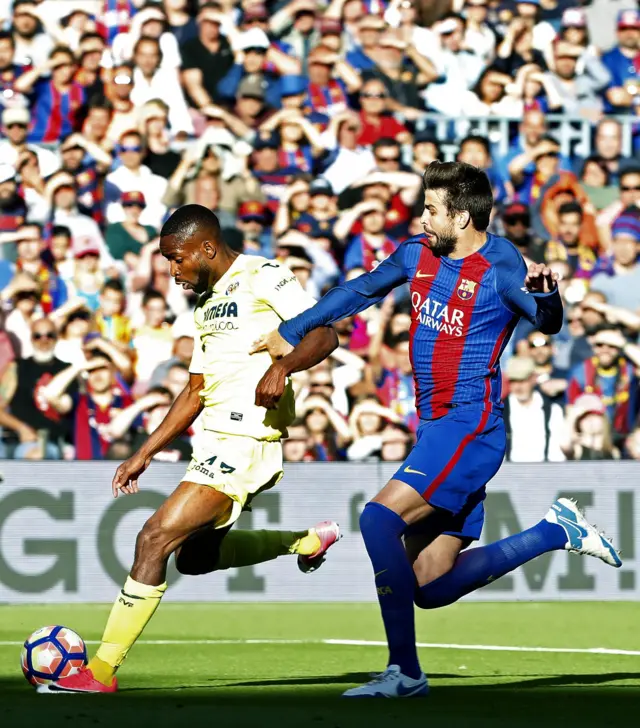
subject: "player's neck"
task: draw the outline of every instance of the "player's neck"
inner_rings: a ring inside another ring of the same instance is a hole
[[[230,249],[225,250],[221,249],[216,257],[217,263],[217,267],[210,272],[208,284],[210,290],[226,273],[240,254]]]
[[[455,249],[448,257],[453,260],[465,258],[470,256],[477,252],[487,242],[487,232],[472,230],[464,233],[459,238]]]

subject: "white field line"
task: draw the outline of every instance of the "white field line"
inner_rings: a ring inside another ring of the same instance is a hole
[[[344,646],[362,646],[387,647],[386,642],[380,641],[336,639],[309,640],[297,639],[220,639],[200,640],[176,639],[174,640],[141,640],[136,644],[143,645],[163,645],[167,646],[198,645],[303,645],[321,644]],[[585,654],[626,656],[640,656],[640,650],[627,650],[606,648],[602,647],[583,648],[538,647],[494,645],[433,643],[417,643],[418,647],[423,648],[453,650],[463,650],[506,652]],[[20,647],[23,643],[12,641],[0,641],[0,646],[11,646]],[[99,641],[86,641],[89,645],[99,644]]]

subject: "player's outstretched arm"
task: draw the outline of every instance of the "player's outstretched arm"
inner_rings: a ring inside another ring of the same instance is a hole
[[[293,373],[311,368],[329,356],[338,346],[338,337],[333,327],[324,326],[310,331],[294,349],[281,358],[273,362],[258,384],[256,390],[255,404],[270,409],[275,408],[285,389],[287,377]]]
[[[112,482],[112,490],[114,498],[118,496],[119,490],[126,494],[132,494],[138,491],[138,479],[150,464],[154,455],[161,451],[176,438],[191,426],[202,410],[203,406],[200,398],[200,394],[204,386],[204,379],[202,374],[191,373],[189,383],[176,399],[160,426],[147,439],[137,452],[118,467]]]
[[[372,271],[332,289],[313,306],[293,318],[281,323],[278,330],[280,334],[286,341],[295,346],[311,331],[321,326],[326,326],[363,311],[381,300],[394,288],[408,280],[403,260],[405,246],[400,246],[397,250]]]

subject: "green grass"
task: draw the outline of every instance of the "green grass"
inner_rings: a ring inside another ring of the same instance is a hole
[[[12,728],[19,726],[60,726],[217,727],[337,728],[390,726],[462,728],[581,728],[637,724],[640,705],[640,656],[552,653],[524,653],[421,648],[422,665],[430,678],[432,693],[426,700],[386,701],[340,701],[341,691],[368,679],[367,673],[384,667],[386,652],[382,647],[316,644],[136,645],[119,675],[121,690],[116,696],[38,696],[20,674],[18,645],[0,645],[0,726]],[[418,614],[418,641],[442,643],[640,650],[637,604],[627,603],[468,604]],[[143,639],[213,640],[232,639],[384,639],[376,605],[229,604],[163,605],[145,632]],[[0,641],[20,642],[35,628],[55,622],[76,629],[86,640],[98,640],[109,609],[107,605],[0,607]]]

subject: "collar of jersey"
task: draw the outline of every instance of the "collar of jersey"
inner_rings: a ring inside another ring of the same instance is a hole
[[[243,261],[246,255],[241,253],[235,259],[230,267],[216,283],[214,286],[208,293],[210,295],[219,293],[224,287],[227,283],[227,279],[236,272],[241,263],[241,258]]]

